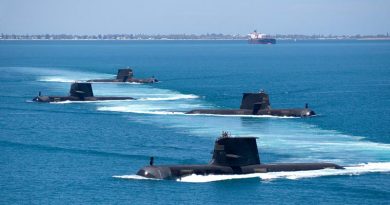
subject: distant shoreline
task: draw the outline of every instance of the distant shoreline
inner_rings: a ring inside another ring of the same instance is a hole
[[[36,34],[32,35],[28,34],[6,34],[2,33],[0,36],[0,40],[34,40],[32,41],[41,40],[45,41],[48,40],[62,40],[81,41],[79,40],[88,41],[137,41],[141,40],[145,41],[152,40],[162,41],[181,40],[248,40],[249,35],[244,35],[238,34],[234,35],[226,34],[217,34],[213,33],[209,34],[169,34],[165,35],[161,34],[152,35],[146,34],[110,34],[88,35],[59,34]],[[264,35],[269,38],[274,38],[279,41],[280,40],[390,40],[390,36],[387,32],[386,34],[368,35],[327,35],[315,34],[311,35],[295,34],[286,34]]]
[[[0,39],[0,41],[246,41],[249,39]],[[312,40],[319,41],[349,41],[347,40],[354,41],[390,41],[390,37],[388,38],[333,38],[303,39],[282,39],[276,38],[277,41],[314,41]]]

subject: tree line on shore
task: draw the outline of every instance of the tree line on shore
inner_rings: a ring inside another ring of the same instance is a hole
[[[248,35],[242,35],[238,34],[234,35],[228,34],[218,34],[212,33],[210,34],[157,34],[153,35],[149,34],[109,34],[87,35],[59,34],[31,34],[33,35],[25,34],[0,34],[0,40],[244,40],[248,38]],[[268,37],[279,39],[315,40],[316,39],[390,39],[388,32],[387,34],[367,35],[327,35],[315,34],[311,35],[295,34],[282,34],[268,35]]]

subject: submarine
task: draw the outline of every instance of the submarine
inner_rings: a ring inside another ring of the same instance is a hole
[[[94,96],[92,88],[91,83],[80,83],[76,82],[71,84],[70,93],[69,91],[69,96],[42,96],[40,91],[38,95],[38,96],[33,99],[33,101],[38,102],[53,102],[72,101],[94,101],[115,100],[134,100],[134,98],[130,97],[96,97]]]
[[[269,95],[262,90],[257,93],[244,93],[242,99],[241,106],[240,104],[240,109],[229,109],[221,110],[202,109],[192,110],[185,114],[206,114],[227,115],[265,115],[287,117],[305,117],[314,116],[315,112],[309,108],[307,103],[304,108],[286,109],[272,109],[270,105]]]
[[[137,172],[137,175],[148,178],[161,179],[167,179],[174,180],[194,174],[199,175],[221,175],[244,174],[276,172],[295,171],[302,171],[326,169],[344,169],[343,167],[332,163],[288,163],[264,164],[260,162],[256,141],[257,137],[231,137],[228,133],[224,132],[215,142],[214,149],[211,161],[207,164],[201,165],[167,165],[155,166],[153,157],[150,158],[150,166],[144,167]]]
[[[142,83],[155,83],[159,81],[155,78],[154,77],[142,79],[138,79],[133,77],[134,73],[132,69],[128,67],[123,69],[118,69],[118,71],[117,75],[115,79],[97,79],[87,80],[87,82],[125,82]]]

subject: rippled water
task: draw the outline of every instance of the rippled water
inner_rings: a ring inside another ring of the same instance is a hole
[[[390,120],[390,42],[340,41],[284,42],[274,45],[249,45],[242,41],[70,41],[0,41],[0,110],[1,182],[0,201],[6,204],[15,203],[131,203],[142,204],[159,203],[163,204],[192,203],[287,203],[312,204],[312,202],[345,204],[374,203],[384,204],[389,201],[390,141],[390,131],[388,127]],[[134,175],[139,168],[148,164],[149,157],[154,155],[157,164],[175,164],[208,163],[214,140],[223,129],[237,136],[257,136],[261,162],[331,162],[346,166],[346,170],[328,170],[256,174],[239,176],[190,176],[178,181],[144,180]],[[95,96],[131,96],[139,100],[97,102],[70,102],[43,104],[30,102],[39,93],[54,95],[67,95],[71,81],[114,77],[117,68],[133,65],[136,77],[156,76],[161,82],[152,85],[100,83],[93,84]],[[195,115],[185,115],[186,111],[202,108],[238,108],[242,92],[254,92],[264,88],[269,93],[272,107],[279,108],[303,107],[306,102],[319,116],[304,119],[296,118]]]

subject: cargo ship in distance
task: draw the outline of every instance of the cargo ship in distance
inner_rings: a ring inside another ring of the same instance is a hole
[[[251,44],[276,44],[276,39],[272,38],[271,38],[265,34],[261,33],[257,33],[256,29],[255,31],[250,34],[248,34],[249,36],[248,43]]]

